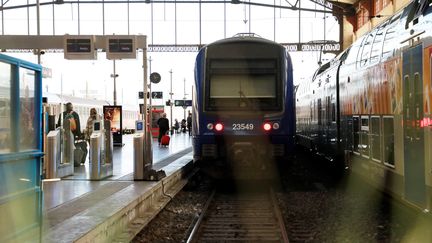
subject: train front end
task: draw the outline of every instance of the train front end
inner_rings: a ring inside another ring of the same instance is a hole
[[[294,105],[291,61],[285,49],[281,45],[261,38],[251,37],[238,37],[218,41],[203,48],[197,56],[195,72],[195,87],[193,109],[193,135],[194,159],[214,167],[219,167],[222,173],[252,170],[261,173],[275,164],[276,158],[284,158],[293,147],[293,139],[295,128]]]

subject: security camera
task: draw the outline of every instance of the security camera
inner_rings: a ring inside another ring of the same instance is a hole
[[[35,49],[33,52],[34,55],[39,55],[37,54],[44,55],[46,51],[44,50],[39,49]]]

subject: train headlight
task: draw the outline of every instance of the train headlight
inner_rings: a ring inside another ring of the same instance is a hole
[[[274,122],[276,123],[273,123],[273,128],[274,130],[278,130],[280,128],[280,124],[278,122]]]
[[[223,130],[224,128],[223,124],[221,123],[217,123],[215,126],[215,130],[219,132]]]
[[[270,131],[272,127],[270,123],[264,123],[263,125],[263,129],[266,131]]]
[[[208,123],[207,126],[208,131],[209,130],[213,130],[214,126],[212,123]]]

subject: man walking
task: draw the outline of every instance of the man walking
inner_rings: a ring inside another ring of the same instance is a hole
[[[162,136],[166,134],[169,129],[169,122],[167,118],[166,117],[166,113],[164,113],[161,115],[163,116],[158,119],[157,124],[159,128],[159,131],[158,142],[160,146]]]

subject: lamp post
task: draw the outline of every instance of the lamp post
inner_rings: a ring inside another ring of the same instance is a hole
[[[149,122],[150,132],[150,136],[153,137],[152,130],[153,121],[152,110],[152,88],[151,86],[152,82],[149,82],[149,114]],[[152,60],[151,55],[148,60],[149,62],[149,71],[150,75],[152,73],[151,68],[151,64]],[[144,98],[146,98],[145,96]]]
[[[113,102],[115,106],[117,105],[116,88],[116,78],[120,75],[116,74],[116,69],[115,60],[113,60],[113,74],[111,74],[111,78],[112,77],[114,82],[113,83],[114,86],[113,91]]]
[[[186,80],[184,77],[184,98],[183,96],[184,104],[183,102],[184,106],[183,104],[184,114],[184,118],[186,121],[186,107],[187,109],[185,102],[187,98],[186,97],[187,93],[186,95]]]
[[[170,130],[171,134],[173,133],[172,128],[172,110],[173,102],[172,98],[173,94],[172,89],[172,73],[173,73],[172,69],[168,72],[170,72],[170,94],[169,92],[170,96],[170,128],[171,126]]]

